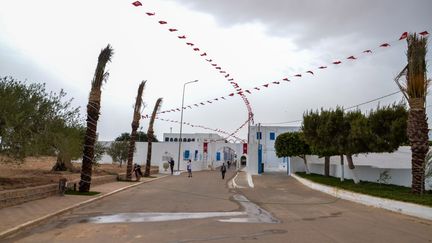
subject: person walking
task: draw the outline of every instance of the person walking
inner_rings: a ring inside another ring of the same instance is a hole
[[[225,163],[223,163],[220,170],[222,175],[222,179],[226,178],[225,177],[225,174],[227,169],[225,165]]]
[[[174,167],[174,161],[172,157],[169,162],[170,169],[171,171],[171,175],[173,175]]]
[[[229,170],[231,163],[228,159],[227,164]]]
[[[187,165],[188,177],[192,177],[192,166],[191,161],[190,159],[187,163]]]

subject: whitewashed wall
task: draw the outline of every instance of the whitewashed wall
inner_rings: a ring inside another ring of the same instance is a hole
[[[214,167],[220,166],[225,161],[223,156],[224,148],[229,147],[237,153],[238,161],[242,154],[242,144],[218,142],[208,143],[208,153],[206,157],[203,151],[203,142],[184,142],[181,146],[181,157],[180,170],[185,170],[186,166],[187,160],[183,160],[183,153],[186,149],[190,151],[190,158],[192,162],[192,169],[196,171],[208,169],[210,164]],[[178,155],[178,143],[172,142],[158,142],[156,143],[152,143],[152,153],[151,164],[158,166],[160,171],[164,171],[163,167],[163,163],[167,161],[171,156],[175,162],[174,168],[177,169]],[[137,142],[133,160],[134,162],[142,165],[146,163],[148,146],[147,142]],[[108,154],[104,154],[100,162],[101,163],[113,163],[112,159]],[[221,161],[216,161],[216,153],[221,152]],[[104,142],[105,146],[109,146],[111,142]],[[196,161],[195,158],[195,150],[198,151]]]

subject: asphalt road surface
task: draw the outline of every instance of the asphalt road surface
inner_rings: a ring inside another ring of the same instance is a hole
[[[188,178],[186,173],[179,176],[170,176],[150,183],[146,183],[77,209],[65,215],[53,219],[45,224],[22,233],[7,241],[13,242],[173,242],[328,242],[432,242],[432,222],[398,214],[337,199],[327,195],[307,188],[284,174],[268,174],[253,177],[255,188],[229,189],[227,185],[228,180],[234,176],[234,171],[230,170],[223,181],[218,171],[195,172],[192,178]]]

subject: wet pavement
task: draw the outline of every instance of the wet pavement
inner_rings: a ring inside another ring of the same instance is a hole
[[[228,180],[221,180],[219,171],[195,172],[193,179],[184,174],[177,176],[170,176],[151,183],[144,184],[75,210],[69,214],[56,218],[45,224],[9,239],[10,242],[163,242],[345,242],[432,242],[432,222],[405,216],[337,199],[305,187],[283,174],[269,174],[253,177],[255,188],[228,189]],[[234,178],[235,172],[230,170],[226,178]]]

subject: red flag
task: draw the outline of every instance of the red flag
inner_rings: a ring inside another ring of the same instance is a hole
[[[229,81],[233,81],[235,79],[231,78],[229,79],[227,80]]]
[[[220,97],[225,100],[226,100],[225,97]]]
[[[369,49],[364,51],[362,52],[364,53],[371,53],[373,52]]]
[[[142,3],[140,1],[136,1],[132,3],[135,7],[142,6]]]
[[[384,43],[379,46],[381,47],[388,47],[391,45],[387,43]]]
[[[358,59],[357,58],[353,56],[350,56],[346,59],[354,60]]]
[[[305,73],[309,73],[313,75],[315,74],[311,71],[308,71]]]
[[[261,89],[257,87],[253,87],[255,88],[254,89],[259,90]]]
[[[178,108],[175,110],[180,111],[180,109]]]
[[[424,32],[420,32],[419,35],[425,36],[429,34],[427,31],[422,31]]]
[[[200,54],[200,56],[206,56],[208,55],[204,52],[205,53]]]
[[[197,104],[193,104],[197,107],[200,105]]]
[[[323,69],[327,68],[327,66],[320,66],[319,69]]]
[[[215,67],[216,69],[221,70],[221,67]]]
[[[209,103],[213,103],[211,101],[207,101]]]
[[[280,82],[276,81],[272,82],[272,83],[276,84],[280,84]]]
[[[154,11],[153,13],[151,12],[147,12],[145,13],[149,16],[154,16],[155,15]]]
[[[296,74],[295,77],[302,77],[302,75],[300,74]]]
[[[186,39],[186,36],[184,35],[182,36],[178,36],[179,39]]]
[[[213,66],[217,66],[217,64],[210,64]]]
[[[185,43],[190,46],[194,46],[194,44],[189,42]]]
[[[212,59],[206,59],[206,61],[211,62],[212,62]]]
[[[227,78],[231,75],[229,74],[227,74],[226,73],[225,78]]]
[[[285,81],[291,81],[287,78],[282,79]]]
[[[268,87],[269,85],[269,84],[265,84],[261,86]]]
[[[240,92],[237,92],[237,94],[242,95],[244,93]]]
[[[230,93],[232,94],[229,94],[229,96],[234,96],[234,93]]]
[[[169,31],[172,32],[178,31],[179,30],[170,28]]]
[[[199,51],[201,49],[197,48],[192,49],[195,51]]]
[[[400,40],[406,39],[408,36],[408,32],[404,32],[404,34],[403,32],[399,39]]]
[[[160,24],[167,24],[167,22],[165,21],[159,21]]]
[[[245,90],[245,92],[249,93],[250,94],[252,93],[248,90]]]
[[[336,61],[332,63],[335,64],[337,65],[343,63],[340,61]]]
[[[226,73],[226,71],[220,71],[220,73]]]
[[[216,101],[218,101],[218,98],[213,99]]]
[[[202,102],[199,104],[204,105],[206,105]]]

